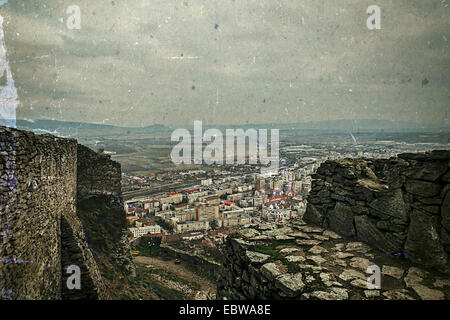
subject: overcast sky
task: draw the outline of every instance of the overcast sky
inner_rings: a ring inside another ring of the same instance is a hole
[[[209,124],[283,122],[296,122],[341,119],[391,119],[449,126],[448,113],[450,102],[450,58],[449,51],[450,29],[449,0],[215,0],[125,0],[103,1],[81,0],[11,0],[0,8],[3,17],[7,55],[18,92],[20,104],[16,112],[19,119],[49,119],[90,122],[129,126],[150,125],[156,123],[179,125],[201,120]],[[368,6],[374,4],[381,7],[381,30],[369,30],[366,25]],[[77,4],[81,10],[81,30],[68,30],[66,8]]]

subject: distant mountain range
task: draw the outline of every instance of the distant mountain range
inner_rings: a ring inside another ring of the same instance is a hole
[[[283,131],[298,131],[302,130],[307,131],[344,132],[377,132],[381,131],[394,132],[427,132],[431,131],[444,132],[450,131],[450,127],[439,125],[443,123],[437,123],[433,126],[428,124],[424,124],[409,122],[382,120],[361,119],[359,120],[340,120],[318,121],[294,123],[277,123],[255,124],[243,124],[218,125],[204,126],[206,127],[229,128],[277,128]]]
[[[16,125],[18,129],[28,130],[38,134],[43,134],[47,133],[59,136],[76,137],[98,135],[113,135],[136,134],[148,134],[168,131],[171,130],[163,125],[157,124],[144,127],[119,127],[119,126],[79,122],[69,122],[54,120],[17,120]]]
[[[433,126],[416,123],[385,120],[375,120],[363,119],[361,120],[337,120],[294,123],[244,124],[214,125],[203,124],[204,129],[213,127],[224,130],[226,128],[241,128],[245,129],[252,128],[260,129],[261,128],[279,128],[282,132],[297,131],[353,132],[378,132],[382,131],[393,132],[450,132],[450,127],[445,127]],[[16,124],[18,129],[28,130],[39,134],[48,133],[60,136],[76,137],[98,135],[150,134],[157,133],[166,133],[170,132],[176,128],[182,128],[182,125],[170,127],[160,124],[156,124],[144,127],[123,127],[111,125],[77,122],[69,122],[54,120],[17,120]],[[193,123],[184,126],[188,129],[192,129]]]

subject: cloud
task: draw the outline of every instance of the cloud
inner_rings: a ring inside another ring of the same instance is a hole
[[[376,1],[382,10],[382,30],[371,31],[366,28],[366,9],[373,1],[278,1],[260,0],[214,1],[198,0],[134,1],[116,0],[112,2],[76,1],[81,9],[81,30],[69,30],[65,24],[67,17],[65,9],[74,3],[68,0],[32,1],[18,0],[4,5],[0,11],[5,20],[6,45],[21,104],[17,114],[19,118],[55,118],[70,121],[101,122],[108,118],[109,124],[130,125],[149,125],[153,123],[179,124],[190,123],[196,119],[211,123],[280,122],[338,119],[380,118],[429,123],[436,112],[443,120],[447,114],[450,91],[448,43],[450,26],[447,0],[420,0]],[[421,81],[427,77],[429,84],[422,88]]]

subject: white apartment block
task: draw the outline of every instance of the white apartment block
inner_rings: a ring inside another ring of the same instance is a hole
[[[158,225],[152,225],[154,226],[149,226],[133,228],[129,228],[129,231],[133,233],[133,235],[135,238],[140,237],[146,234],[154,234],[161,233],[161,227]]]

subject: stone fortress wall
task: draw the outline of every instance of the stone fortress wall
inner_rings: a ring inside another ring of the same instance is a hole
[[[358,299],[380,299],[407,300],[412,299],[437,300],[450,299],[449,254],[450,151],[434,151],[420,154],[403,154],[387,160],[377,159],[348,159],[324,162],[313,177],[312,189],[308,199],[308,206],[303,218],[269,224],[255,225],[232,234],[228,238],[223,249],[225,261],[219,273],[217,299],[316,299],[325,300]],[[377,271],[380,277],[380,287],[368,287],[368,280]]]
[[[118,163],[111,160],[109,155],[100,155],[92,150],[82,145],[78,144],[77,153],[77,159],[84,159],[77,162],[77,198],[80,199],[89,195],[108,194],[112,194],[120,198],[121,198],[121,165]]]
[[[448,254],[450,250],[450,151],[436,151],[427,153],[415,154],[400,154],[398,158],[384,159],[360,159],[323,162],[313,177],[312,189],[308,199],[308,207],[303,219],[307,222],[331,229],[342,235],[360,240],[386,253],[404,253],[414,262],[444,272],[450,273]]]
[[[120,165],[105,155],[99,154],[79,144],[73,139],[59,138],[48,134],[38,135],[28,132],[0,126],[0,299],[107,299],[109,295],[98,266],[86,238],[85,222],[77,213],[80,200],[92,191],[104,190],[121,200],[121,174]],[[67,274],[64,268],[71,264],[80,266],[82,290],[68,290],[66,284]],[[125,213],[120,218],[125,223]]]

